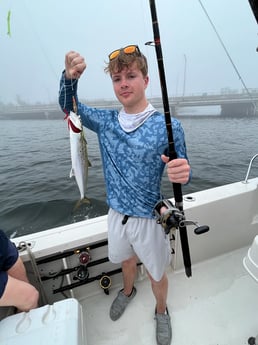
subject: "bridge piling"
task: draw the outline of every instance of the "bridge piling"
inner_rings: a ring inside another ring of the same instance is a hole
[[[233,103],[229,104],[222,104],[221,106],[221,110],[220,115],[226,117],[243,117],[256,116],[257,114],[257,106],[254,105],[256,104],[250,103],[240,103],[234,104],[236,103]]]

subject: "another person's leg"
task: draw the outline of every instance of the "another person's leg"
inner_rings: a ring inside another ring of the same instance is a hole
[[[2,272],[2,275],[7,274],[7,280],[3,292],[2,296],[0,298],[0,306],[13,306],[17,307],[21,311],[28,311],[38,306],[38,302],[39,294],[36,288],[28,282],[28,278],[27,277],[25,268],[23,262],[19,256],[16,262],[7,272]]]

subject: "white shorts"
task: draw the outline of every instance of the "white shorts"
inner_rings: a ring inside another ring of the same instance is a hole
[[[121,224],[125,216],[109,208],[108,216],[108,253],[110,261],[114,263],[120,263],[136,255],[155,281],[160,281],[165,271],[171,260],[171,250],[169,238],[165,233],[161,225],[157,224],[155,219],[142,218],[138,217],[129,217],[125,225]]]

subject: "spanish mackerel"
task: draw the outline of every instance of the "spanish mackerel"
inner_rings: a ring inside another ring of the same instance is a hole
[[[84,133],[83,128],[80,117],[74,112],[70,111],[68,118],[68,124],[70,136],[70,143],[71,157],[72,167],[70,173],[70,179],[74,176],[80,192],[80,199],[74,208],[78,208],[82,203],[90,203],[90,200],[85,196],[86,191],[88,176],[88,168],[91,164],[88,158],[87,146],[87,142]]]

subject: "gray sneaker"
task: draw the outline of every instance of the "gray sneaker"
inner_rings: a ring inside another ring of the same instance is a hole
[[[117,296],[114,300],[111,306],[110,311],[110,318],[114,321],[115,321],[120,318],[126,308],[128,304],[133,298],[136,294],[137,291],[135,287],[133,287],[133,289],[130,295],[131,296],[127,296],[123,293],[123,289],[119,291]]]
[[[167,307],[166,309],[166,314],[158,314],[155,310],[156,330],[156,335],[157,345],[169,345],[171,344],[172,336],[172,331],[170,318]]]

